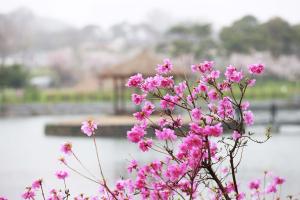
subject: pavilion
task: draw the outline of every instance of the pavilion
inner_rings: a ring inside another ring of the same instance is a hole
[[[100,81],[111,80],[113,81],[113,108],[115,114],[123,114],[129,112],[126,108],[126,100],[125,98],[127,89],[125,85],[129,77],[137,73],[141,73],[144,77],[153,76],[157,75],[155,69],[158,64],[163,63],[163,58],[149,51],[144,50],[133,57],[121,63],[112,66],[102,70],[98,77]],[[174,77],[175,80],[179,78],[182,79],[187,77],[190,75],[190,71],[186,68],[182,66],[185,66],[179,62],[172,62],[174,67],[170,75]]]

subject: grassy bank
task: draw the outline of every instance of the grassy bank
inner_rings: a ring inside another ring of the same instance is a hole
[[[89,92],[82,92],[71,90],[45,90],[32,88],[28,88],[23,90],[7,89],[1,90],[1,103],[8,103],[12,104],[25,103],[47,103],[70,102],[74,102],[78,103],[83,102],[91,102],[112,101],[113,97],[113,92],[109,90]],[[279,99],[285,99],[290,98],[296,95],[300,95],[300,82],[293,82],[278,80],[258,80],[255,88],[249,88],[246,98],[251,100],[252,99],[258,100]],[[130,100],[130,91],[126,91],[126,95],[125,99]]]

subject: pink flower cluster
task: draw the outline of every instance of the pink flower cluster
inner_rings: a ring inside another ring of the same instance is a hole
[[[81,131],[88,136],[91,136],[95,134],[95,130],[97,129],[97,125],[93,120],[90,120],[82,122]]]
[[[68,176],[68,172],[60,170],[55,173],[55,174],[58,179],[65,180]]]
[[[251,192],[251,195],[252,199],[256,199],[259,200],[261,196],[265,196],[269,194],[274,196],[275,195],[276,197],[276,194],[279,195],[278,192],[278,188],[282,186],[282,185],[285,181],[285,179],[281,177],[277,176],[273,176],[272,173],[265,172],[265,176],[263,180],[259,179],[257,179],[250,181],[248,186]]]
[[[132,178],[118,180],[112,189],[107,184],[107,180],[104,178],[97,149],[96,140],[94,139],[101,177],[100,181],[88,170],[74,153],[72,149],[72,144],[68,142],[61,145],[61,150],[64,154],[73,156],[89,175],[84,175],[67,164],[64,158],[60,159],[65,166],[87,179],[99,184],[100,190],[96,196],[88,197],[83,194],[74,197],[75,200],[88,199],[97,200],[102,199],[125,200],[141,199],[145,200],[194,199],[229,200],[233,199],[240,200],[246,199],[247,194],[240,190],[236,174],[238,167],[239,161],[235,160],[236,155],[243,154],[242,149],[252,134],[245,132],[246,127],[254,124],[254,115],[249,109],[251,104],[243,99],[245,93],[248,86],[254,86],[255,80],[246,73],[231,65],[223,72],[214,69],[214,62],[206,61],[191,66],[191,70],[197,78],[194,82],[190,80],[175,81],[172,75],[173,65],[169,59],[165,59],[163,63],[158,65],[156,69],[157,73],[155,76],[147,77],[137,74],[130,77],[125,86],[139,91],[131,95],[131,99],[134,104],[140,106],[140,110],[133,114],[137,122],[127,132],[127,138],[130,142],[135,143],[141,152],[153,151],[161,153],[163,158],[141,165],[135,160],[131,160],[127,168]],[[263,189],[260,178],[249,182],[250,195],[253,200],[263,194],[276,193],[285,180],[279,177],[274,177]],[[51,190],[47,200],[60,200],[70,198],[69,189],[63,190]],[[82,122],[81,131],[88,136],[94,135],[98,125],[93,120]],[[34,199],[36,189],[42,189],[42,182],[37,180],[22,195],[22,199]],[[249,72],[251,76],[261,74],[264,70],[264,66],[260,64],[249,65]],[[55,175],[59,179],[64,181],[69,176],[67,171],[57,171]],[[233,87],[240,88],[238,95],[234,92]],[[160,118],[156,122],[154,114],[159,114]],[[226,132],[232,133],[230,137],[226,137]]]
[[[260,74],[264,72],[264,65],[262,64],[252,64],[251,66],[250,64],[248,68],[250,73],[253,74],[259,75]]]
[[[28,200],[34,199],[34,198],[36,195],[36,191],[42,187],[42,179],[38,179],[34,181],[31,186],[26,188],[26,190],[22,193],[21,197],[23,198],[21,199],[30,199]]]
[[[132,143],[137,143],[140,150],[144,152],[152,149],[155,151],[162,151],[168,155],[164,160],[156,161],[144,166],[139,166],[135,161],[130,164],[128,168],[130,172],[136,171],[137,176],[135,180],[120,182],[116,189],[124,195],[124,188],[134,188],[140,195],[142,199],[168,199],[179,194],[196,198],[199,185],[191,181],[193,175],[204,173],[212,175],[213,169],[212,163],[218,163],[221,157],[219,143],[209,139],[213,137],[220,141],[224,141],[221,137],[224,132],[224,124],[232,130],[232,142],[238,144],[244,140],[245,130],[242,128],[244,124],[251,125],[254,123],[254,115],[249,109],[249,102],[244,102],[232,93],[227,96],[224,93],[230,91],[235,84],[242,88],[246,88],[254,85],[256,79],[249,79],[242,71],[231,65],[225,70],[223,81],[221,72],[213,69],[214,62],[210,61],[206,61],[190,66],[193,72],[200,74],[200,79],[194,84],[185,80],[176,84],[172,76],[167,75],[172,73],[173,65],[167,58],[163,63],[156,68],[158,74],[152,77],[143,78],[140,74],[135,75],[129,78],[127,86],[140,89],[141,94],[132,94],[132,102],[137,105],[145,104],[141,106],[141,111],[134,113],[137,122],[130,131],[127,132],[127,137]],[[237,193],[237,183],[230,181],[222,187],[218,185],[219,191],[217,196],[228,198],[232,195],[236,195],[237,199],[244,199],[246,194],[242,192]],[[154,107],[156,112],[160,113],[161,117],[157,123],[158,127],[154,128],[155,138],[159,141],[165,141],[167,145],[160,149],[156,149],[156,141],[152,139],[146,134],[149,127],[153,125],[153,121],[150,118],[154,111]],[[183,129],[183,120],[182,115],[176,115],[177,109],[186,111],[190,117],[190,122],[187,130]],[[253,67],[249,68],[250,74],[261,74],[257,71],[264,71],[258,67]],[[169,145],[179,140],[178,148],[170,149]],[[199,106],[200,101],[207,103],[208,111]],[[159,107],[155,109],[153,96],[159,104]],[[152,97],[152,104],[150,101],[147,97]],[[238,151],[238,149],[233,149],[232,152]]]

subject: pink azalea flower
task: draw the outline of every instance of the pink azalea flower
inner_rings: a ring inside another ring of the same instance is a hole
[[[256,81],[256,79],[251,79],[247,81],[247,83],[249,87],[253,87],[255,85]]]
[[[233,140],[235,140],[235,141],[241,137],[241,135],[238,131],[234,130],[232,136]]]
[[[208,88],[205,84],[201,83],[200,83],[198,87],[199,87],[199,90],[203,92],[207,92]]]
[[[135,94],[135,93],[131,95],[132,102],[137,105],[140,105],[142,103],[146,96],[145,94],[141,95]]]
[[[146,133],[145,131],[145,127],[143,127],[140,125],[134,125],[132,129],[129,131],[127,131],[127,137],[130,141],[134,143],[138,143]]]
[[[0,196],[0,200],[8,200],[6,197]]]
[[[142,111],[143,111],[148,114],[146,115],[148,116],[154,112],[155,108],[154,104],[149,101],[146,101],[142,109]]]
[[[42,179],[37,179],[39,180],[35,180],[32,184],[32,188],[35,189],[39,189],[40,188],[42,183]]]
[[[174,85],[174,81],[172,76],[168,77],[164,77],[161,79],[159,87],[164,88],[172,88]]]
[[[158,87],[159,87],[161,83],[160,84],[162,77],[163,76],[158,75],[154,77],[150,77],[146,78],[144,82],[141,86],[142,91],[146,92],[145,93],[153,91]]]
[[[193,134],[189,134],[184,140],[183,143],[187,145],[189,148],[196,147],[200,147],[198,148],[202,147],[202,142],[203,144],[201,137],[198,135]]]
[[[231,85],[228,80],[224,80],[223,82],[218,84],[218,88],[222,91],[228,91],[230,89]]]
[[[161,64],[157,65],[156,71],[160,74],[165,74],[169,72],[173,69],[173,65],[169,59],[164,59],[164,60],[163,64]]]
[[[201,108],[194,108],[191,112],[191,114],[194,120],[196,120],[196,121],[201,119],[202,115],[202,113],[200,109]]]
[[[178,84],[179,85],[174,86],[174,90],[175,92],[178,96],[182,97],[186,88],[187,88],[186,81],[184,81]]]
[[[250,106],[250,103],[248,101],[244,101],[246,102],[241,103],[241,109],[244,110],[248,110]]]
[[[199,72],[203,73],[211,71],[214,63],[213,61],[204,61],[204,62],[199,64],[193,65],[191,67],[192,71],[195,72]]]
[[[168,121],[167,119],[162,117],[162,119],[161,117],[158,121],[159,126],[162,128],[170,123]]]
[[[218,70],[213,70],[212,72],[211,70],[210,77],[210,78],[214,79],[218,79],[220,76],[220,71]]]
[[[242,192],[237,195],[237,200],[244,200],[246,196],[245,193]]]
[[[63,144],[62,143],[61,150],[64,154],[69,155],[72,153],[72,144],[69,142],[67,142]]]
[[[35,192],[33,190],[29,189],[28,189],[22,194],[22,198],[26,200],[29,199],[33,199],[35,195]]]
[[[156,129],[155,132],[156,137],[160,140],[175,140],[177,138],[175,134],[174,130],[167,128],[163,128],[163,130],[160,130]]]
[[[138,74],[131,76],[128,81],[126,85],[128,87],[139,87],[143,81],[143,79],[142,75],[138,73]]]
[[[208,92],[207,94],[208,96],[211,101],[219,99],[218,98],[218,93],[213,89],[209,91]]]
[[[58,179],[62,179],[63,180],[68,177],[68,172],[60,170],[55,173],[55,174]]]
[[[118,180],[116,183],[116,189],[120,191],[125,189],[125,181],[123,180]]]
[[[148,116],[148,114],[146,112],[142,111],[138,112],[137,112],[132,115],[139,121],[142,121],[146,119]]]
[[[233,117],[234,113],[233,104],[232,106],[231,99],[228,97],[224,97],[223,99],[219,101],[219,105],[218,108],[217,113],[221,118],[232,117]]]
[[[198,124],[198,123],[193,122],[189,124],[190,131],[195,134],[201,135],[206,134],[204,128],[200,127]]]
[[[132,173],[133,169],[137,169],[138,168],[138,164],[136,160],[132,160],[131,162],[130,160],[130,163],[127,168],[128,172],[131,173]]]
[[[274,179],[274,184],[278,185],[282,185],[285,181],[285,179],[278,176],[275,176]]]
[[[226,187],[227,194],[228,193],[230,193],[235,191],[235,187],[233,182],[229,182]]]
[[[172,122],[173,127],[178,128],[182,126],[183,124],[183,120],[181,116],[179,115],[175,118],[177,119],[173,119],[175,120]]]
[[[94,134],[95,134],[95,130],[97,129],[97,125],[93,120],[90,120],[82,122],[81,131],[88,136],[90,136]]]
[[[150,147],[151,149],[153,142],[151,139],[147,139],[149,140],[143,140],[139,141],[138,145],[140,149],[144,152],[148,151]]]
[[[169,165],[166,171],[165,176],[171,180],[171,181],[175,181],[179,179],[186,171],[187,167],[186,164],[172,164],[174,165]]]
[[[254,74],[258,75],[262,73],[263,73],[264,69],[264,65],[262,64],[251,64],[253,65],[249,65],[248,68],[250,74]]]
[[[256,179],[252,181],[250,181],[249,186],[248,186],[250,190],[258,190],[260,186],[261,182],[261,180],[260,179]]]
[[[211,136],[217,137],[221,135],[223,132],[223,128],[221,123],[219,123],[217,124],[212,126],[208,125],[205,126],[205,130],[204,130],[206,134],[206,135]]]
[[[234,82],[239,83],[243,77],[243,75],[242,71],[237,71],[237,70],[234,66],[230,65],[231,66],[228,66],[226,70],[225,75],[227,79],[228,80]]]
[[[254,123],[254,116],[252,112],[250,111],[244,111],[243,113],[243,117],[245,121],[246,125],[253,125]]]
[[[277,191],[276,184],[269,184],[266,188],[266,192],[267,194],[270,193],[276,193]]]
[[[166,94],[160,102],[160,105],[162,109],[166,110],[168,109],[173,110],[176,104],[179,100],[177,96],[172,96],[168,94]]]
[[[50,196],[46,199],[49,200],[63,200],[63,196],[65,196],[61,193],[63,192],[57,191],[55,189],[51,189],[53,190],[50,190]]]

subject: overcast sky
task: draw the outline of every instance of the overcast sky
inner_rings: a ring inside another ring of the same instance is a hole
[[[60,20],[72,25],[80,27],[89,24],[95,24],[106,27],[119,22],[125,21],[133,23],[137,23],[149,19],[149,13],[155,13],[152,10],[157,10],[162,11],[169,15],[174,19],[182,20],[187,19],[212,22],[216,28],[230,23],[234,20],[249,13],[254,15],[263,21],[275,16],[280,16],[286,19],[292,23],[300,23],[300,0],[106,0],[108,1],[100,0],[0,0],[0,12],[8,12],[20,7],[27,7],[40,16],[49,17]],[[159,20],[159,15],[155,17]]]

